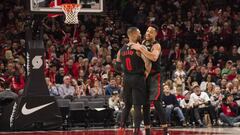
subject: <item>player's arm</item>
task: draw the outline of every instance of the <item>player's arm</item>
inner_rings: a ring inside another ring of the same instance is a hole
[[[154,62],[157,61],[157,60],[159,57],[161,51],[161,47],[160,44],[156,43],[158,44],[154,44],[151,51],[146,50],[143,46],[133,45],[133,46],[132,48],[139,51],[144,55],[146,56],[146,58]]]
[[[115,71],[117,72],[121,72],[122,70],[121,65],[120,52],[121,51],[118,51],[115,65],[114,66]]]
[[[146,68],[145,73],[145,74],[147,78],[151,70],[152,66],[152,64],[150,60],[145,57],[146,56],[141,53],[141,57],[143,60],[145,64],[145,70]]]
[[[143,55],[139,50],[137,53],[138,56],[142,58],[145,64],[145,70],[146,68],[145,72],[146,78],[148,76],[151,70],[152,66],[152,64],[150,60],[145,57],[147,56]],[[147,48],[145,46],[141,45],[143,48],[147,50]]]

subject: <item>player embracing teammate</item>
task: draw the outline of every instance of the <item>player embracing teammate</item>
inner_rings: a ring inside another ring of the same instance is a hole
[[[152,25],[150,26],[149,26],[145,34],[145,38],[141,46],[138,41],[135,43],[131,44],[131,50],[133,50],[140,54],[141,57],[145,59],[146,58],[151,61],[150,65],[147,61],[145,64],[145,74],[146,80],[142,81],[142,85],[146,83],[145,92],[143,92],[141,96],[137,95],[135,96],[138,98],[142,98],[144,95],[146,102],[142,102],[142,104],[139,104],[136,108],[134,104],[134,107],[135,115],[134,119],[136,122],[136,118],[139,123],[140,116],[135,114],[138,114],[140,110],[141,112],[141,107],[138,106],[143,105],[143,115],[146,134],[146,135],[150,135],[150,105],[152,102],[154,106],[161,122],[163,129],[163,135],[168,135],[167,123],[166,118],[165,112],[162,105],[161,96],[162,92],[161,87],[161,72],[160,74],[161,68],[161,57],[160,59],[161,52],[161,48],[160,44],[156,41],[156,39],[158,28],[156,25]],[[139,135],[139,128],[138,123],[135,123],[135,126],[134,135]],[[121,127],[118,133],[119,135],[123,135],[123,133],[124,125],[121,125]],[[126,116],[124,116],[125,112],[124,110],[123,113],[124,119],[122,119],[121,123],[125,123]],[[128,60],[124,63],[120,63],[124,66],[129,66]],[[134,79],[130,81],[136,80],[141,81],[137,79],[139,78],[131,78]],[[140,64],[135,65],[139,68],[141,68]],[[126,90],[124,87],[123,93],[125,94]],[[152,67],[151,68],[150,72],[146,72],[148,71],[150,67]],[[127,96],[123,94],[123,99]],[[130,108],[126,108],[128,109],[123,109],[126,110],[130,110]],[[150,66],[146,66],[147,62]],[[123,45],[123,47],[119,52],[125,47]],[[126,73],[123,70],[124,74]],[[140,84],[141,86],[140,82],[137,84]]]
[[[135,126],[134,131],[134,135],[139,135],[140,133],[140,124],[142,120],[141,113],[141,109],[142,105],[146,106],[147,102],[147,98],[146,100],[147,95],[146,86],[146,78],[149,73],[151,69],[151,64],[149,60],[144,57],[140,52],[141,51],[137,51],[132,48],[133,45],[140,46],[140,44],[136,44],[140,41],[141,35],[139,29],[135,27],[130,27],[127,31],[129,42],[122,47],[119,51],[117,55],[117,58],[115,66],[116,71],[121,72],[121,70],[124,74],[123,79],[124,82],[123,87],[123,100],[125,104],[125,106],[123,110],[120,124],[120,128],[118,132],[118,135],[124,135],[125,131],[124,130],[129,113],[132,107],[133,104],[134,108],[134,124]]]
[[[152,62],[152,67],[147,79],[146,86],[147,84],[147,100],[148,100],[147,104],[143,106],[144,123],[145,127],[146,135],[150,135],[150,103],[153,103],[154,106],[162,125],[163,129],[163,133],[164,135],[168,135],[167,122],[166,118],[165,111],[163,108],[161,98],[162,92],[163,94],[161,87],[161,56],[160,58],[161,52],[161,48],[160,44],[156,41],[157,31],[158,33],[158,28],[156,25],[153,25],[149,26],[145,34],[145,39],[140,46],[135,44],[132,48],[136,50],[141,52],[144,56]],[[144,48],[147,47],[147,50]]]

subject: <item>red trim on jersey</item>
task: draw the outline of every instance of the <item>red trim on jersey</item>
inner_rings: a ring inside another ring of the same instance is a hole
[[[158,93],[156,97],[155,98],[156,101],[159,97],[161,93],[161,86],[160,81],[161,77],[160,79],[160,73],[158,73]]]

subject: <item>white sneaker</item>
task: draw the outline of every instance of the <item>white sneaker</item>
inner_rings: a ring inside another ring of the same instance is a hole
[[[237,122],[232,125],[235,127],[239,127],[240,126],[240,122]]]
[[[222,126],[224,124],[220,119],[217,121],[218,125]]]

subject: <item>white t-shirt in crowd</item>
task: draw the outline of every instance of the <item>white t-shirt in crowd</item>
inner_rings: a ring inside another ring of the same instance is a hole
[[[193,103],[192,100],[189,100],[188,104],[185,99],[182,99],[180,102],[180,106],[181,108],[185,108],[187,106],[193,107]]]
[[[207,87],[207,83],[209,83],[204,81],[202,83],[201,81],[200,87],[201,91],[206,91]],[[215,83],[214,82],[210,82],[214,85],[215,87]]]
[[[200,103],[198,104],[209,102],[210,100],[210,99],[207,93],[205,92],[201,92],[201,94],[199,96],[194,93],[193,92],[190,96],[190,102],[195,103]],[[199,108],[203,108],[207,106],[204,104],[201,105],[199,105]]]

